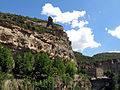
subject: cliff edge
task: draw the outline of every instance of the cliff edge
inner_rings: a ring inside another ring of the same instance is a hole
[[[54,57],[59,56],[61,59],[62,57],[63,62],[72,61],[76,64],[76,60],[74,54],[72,50],[71,43],[68,38],[66,33],[64,31],[62,26],[56,24],[55,23],[53,28],[52,26],[46,27],[47,23],[47,21],[40,20],[35,18],[24,17],[19,15],[9,14],[0,13],[0,43],[5,47],[7,47],[12,51],[14,59],[15,57],[15,56],[21,53],[22,54],[23,52],[30,51],[33,53],[39,52],[43,52],[47,53],[50,57],[50,58],[54,59]]]

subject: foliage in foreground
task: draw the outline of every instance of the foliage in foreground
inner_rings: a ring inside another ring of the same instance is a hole
[[[13,60],[11,52],[6,48],[3,48],[1,44],[0,45],[0,61],[1,59],[0,66],[0,84],[4,83],[5,82],[2,82],[12,77],[7,78],[8,75],[9,77],[9,73],[13,73],[12,78],[17,78],[25,80],[25,83],[29,82],[33,84],[35,87],[39,87],[41,89],[54,90],[55,84],[55,78],[58,77],[62,80],[63,86],[65,86],[69,85],[73,77],[76,72],[76,68],[74,64],[75,63],[70,62],[66,63],[66,66],[63,62],[61,58],[57,57],[53,60],[52,61],[46,53],[40,53],[32,54],[31,52],[27,52],[23,54],[25,55],[18,55],[16,58],[16,60]]]
[[[10,51],[6,48],[3,48],[1,44],[0,45],[0,69],[1,67],[3,72],[8,72],[12,70],[15,66],[15,63],[12,57],[12,55]]]
[[[109,77],[110,81],[109,79],[109,83],[108,81],[105,86],[102,90],[120,90],[120,86],[118,80],[119,82],[119,76],[111,71],[111,70],[108,69],[104,71],[104,74]]]

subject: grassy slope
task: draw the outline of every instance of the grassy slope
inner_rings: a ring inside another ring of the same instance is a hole
[[[83,55],[81,54],[83,53],[78,52],[74,52],[75,56],[77,60],[77,62],[79,66],[81,66],[85,65],[83,66],[87,65],[91,65],[91,64],[100,62],[108,60],[113,60],[120,59],[120,53],[100,53],[95,55],[91,57]]]
[[[28,17],[26,17],[19,15],[12,14],[8,13],[4,13],[0,12],[0,22],[6,22],[10,24],[16,25],[26,29],[35,30],[39,31],[39,33],[45,33],[43,32],[54,34],[54,33],[45,27],[43,27],[39,25],[35,25],[34,23],[46,22],[47,24],[47,21],[35,18],[31,18],[27,16]],[[55,24],[53,24],[59,26],[61,25]]]

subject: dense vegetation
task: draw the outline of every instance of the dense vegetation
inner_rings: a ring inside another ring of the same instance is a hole
[[[115,60],[120,59],[120,53],[103,53],[97,54],[91,57],[85,56],[81,54],[83,53],[75,52],[74,53],[78,64],[78,68],[77,72],[80,73],[85,74],[86,76],[88,68],[87,70],[85,67],[85,66],[94,65],[94,64],[102,62],[111,60]],[[100,90],[120,90],[120,80],[119,82],[120,78],[119,79],[120,76],[117,74],[112,72],[111,70],[107,69],[104,71],[104,75],[108,77],[109,79],[105,86]],[[87,76],[88,78],[90,77],[88,76]],[[95,88],[94,90],[96,90]]]
[[[84,66],[92,64],[94,62],[92,57],[81,55],[83,54],[79,52],[75,52],[74,50],[74,54],[76,58],[78,66],[80,67],[84,67]]]
[[[61,80],[63,86],[62,87],[70,85],[71,80],[73,80],[76,73],[81,77],[81,76],[88,80],[89,78],[90,77],[86,74],[87,70],[82,68],[83,69],[80,69],[78,68],[77,72],[74,63],[70,62],[67,62],[65,65],[62,61],[61,58],[57,57],[53,60],[52,61],[46,53],[39,53],[33,54],[30,52],[25,52],[24,55],[18,55],[16,59],[14,60],[11,53],[7,48],[3,48],[1,44],[0,45],[0,61],[1,59],[0,68],[0,89],[1,89],[3,84],[5,80],[18,78],[24,80],[26,84],[29,83],[31,83],[33,86],[38,88],[38,87],[42,90],[54,90],[55,86],[55,79],[58,78]],[[105,75],[109,77],[110,80],[109,81],[103,89],[104,90],[119,90],[119,84],[118,79],[119,79],[117,74],[113,73],[109,70],[106,70],[104,73]],[[74,89],[79,90],[79,85],[73,86],[75,85],[73,85],[70,90]],[[89,60],[92,57],[86,57],[84,56],[80,58],[86,59],[85,58]],[[90,83],[90,81],[87,82]]]
[[[1,87],[0,88],[2,88],[2,85],[6,79],[17,78],[25,80],[25,82],[28,82],[35,86],[33,87],[38,87],[43,90],[53,90],[55,86],[55,78],[57,77],[62,80],[63,86],[68,85],[73,78],[75,78],[72,76],[76,73],[76,69],[75,66],[73,62],[70,62],[66,63],[66,65],[63,63],[61,58],[57,57],[53,60],[52,61],[46,53],[40,53],[32,54],[31,52],[27,52],[23,54],[25,55],[18,55],[16,59],[17,60],[13,60],[11,52],[6,48],[3,48],[1,44],[0,45],[0,78],[0,83]]]
[[[97,54],[93,56],[93,58],[94,60],[103,61],[109,60],[120,59],[120,53],[99,53],[101,54]]]
[[[6,48],[3,48],[1,44],[0,45],[0,90],[2,90],[2,86],[4,82],[4,80],[13,78],[13,75],[9,75],[8,72],[9,74],[14,67],[15,69],[15,63],[12,57],[12,55],[10,51]]]
[[[111,70],[108,69],[104,71],[104,74],[109,77],[109,81],[107,82],[105,86],[102,90],[120,90],[119,80],[119,76],[111,71]]]

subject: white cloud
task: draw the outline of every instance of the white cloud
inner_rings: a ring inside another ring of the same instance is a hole
[[[92,29],[84,26],[89,23],[87,22],[89,21],[84,20],[80,21],[79,18],[81,18],[85,16],[86,12],[87,11],[75,11],[75,10],[72,12],[62,12],[59,7],[54,7],[52,4],[48,3],[46,4],[42,7],[42,13],[43,15],[52,16],[54,21],[55,22],[59,22],[64,24],[65,23],[70,24],[72,28],[78,27],[79,29],[77,31],[73,29],[74,30],[70,30],[66,31],[70,40],[72,41],[72,46],[73,50],[78,51],[76,50],[80,50],[82,51],[86,48],[90,47],[91,48],[95,48],[100,46],[102,45],[94,41],[94,36],[92,32]],[[91,17],[89,16],[88,16],[89,18]]]
[[[119,26],[114,29],[116,30],[108,30],[108,33],[117,38],[120,39],[120,26]]]
[[[69,23],[74,20],[76,20],[80,17],[84,17],[84,16],[86,13],[86,11],[75,11],[75,10],[72,12],[66,12],[62,13],[60,9],[58,8],[60,7],[53,7],[52,4],[49,3],[45,4],[42,8],[42,14],[49,16],[53,16],[54,21],[57,22],[65,23]]]
[[[105,28],[106,32],[108,29],[106,26]]]
[[[120,51],[108,51],[108,53],[120,53]]]
[[[60,11],[59,7],[53,7],[52,4],[49,3],[45,4],[42,8],[42,14],[49,16],[52,16],[50,15],[55,16],[59,16],[61,13],[61,9]]]
[[[71,30],[67,31],[68,36],[69,38],[72,42],[72,44],[73,50],[78,51],[76,50],[81,50],[82,51],[86,48],[90,47],[91,48],[95,48],[100,46],[102,45],[94,41],[94,35],[92,33],[91,28],[84,27],[82,28],[78,29],[80,30],[74,31],[76,30]]]
[[[79,28],[84,27],[85,24],[88,24],[88,21],[82,21],[78,22],[78,20],[73,20],[72,22],[72,26],[71,24],[72,28],[79,27]]]

